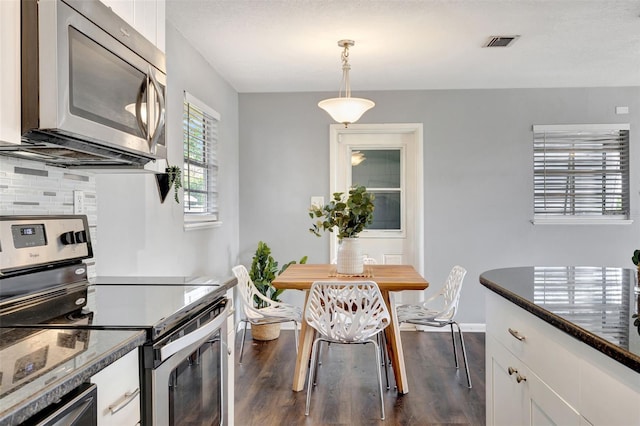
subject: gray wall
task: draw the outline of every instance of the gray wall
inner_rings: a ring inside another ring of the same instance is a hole
[[[167,104],[167,131],[168,163],[182,166],[182,115],[183,91],[187,91],[221,114],[218,154],[221,163],[219,171],[220,216],[223,223],[219,228],[183,231],[183,204],[176,204],[171,193],[161,205],[154,175],[98,175],[96,179],[97,186],[99,223],[98,236],[98,275],[208,275],[227,276],[231,274],[231,267],[238,261],[238,190],[238,94],[188,43],[172,25],[167,23],[166,45],[168,89]]]
[[[633,267],[630,258],[640,236],[638,168],[640,141],[634,133],[640,124],[640,87],[628,88],[464,90],[363,92],[356,94],[376,101],[376,107],[368,112],[359,123],[415,122],[424,124],[425,277],[436,288],[440,286],[452,266],[459,263],[469,269],[461,299],[460,322],[484,323],[483,287],[478,283],[478,276],[487,269],[526,265],[599,265]],[[263,240],[271,246],[274,257],[282,263],[308,254],[310,263],[329,262],[328,237],[317,238],[308,232],[310,221],[306,212],[312,195],[329,196],[329,117],[315,103],[335,93],[284,93],[280,94],[240,94],[240,260],[249,263],[257,241]],[[632,225],[610,225],[532,226],[532,124],[619,123],[631,123],[631,181]],[[291,291],[285,294],[285,300],[302,303],[301,295]],[[615,106],[629,106],[630,115],[615,115]]]

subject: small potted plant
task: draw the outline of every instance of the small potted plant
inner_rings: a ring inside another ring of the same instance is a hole
[[[271,250],[266,243],[260,241],[253,257],[249,275],[254,284],[259,292],[267,298],[276,302],[280,302],[279,298],[284,290],[275,288],[272,283],[278,275],[285,271],[291,264],[295,264],[297,261],[291,261],[284,265],[279,269],[278,263],[271,255]],[[255,340],[273,340],[279,336],[280,328],[280,322],[273,324],[256,324],[252,325],[252,335]],[[257,297],[254,297],[254,306],[259,309],[266,307],[267,303]],[[298,263],[305,264],[307,260],[307,256],[303,256]]]
[[[165,173],[156,173],[156,179],[161,199],[161,203],[164,203],[167,195],[173,186],[174,190],[174,198],[177,204],[179,201],[179,190],[182,186],[181,170],[179,166],[167,166],[165,169]]]
[[[336,232],[339,243],[337,259],[337,272],[343,274],[361,274],[363,270],[363,259],[358,238],[358,234],[373,222],[374,202],[374,195],[368,192],[364,186],[355,186],[350,189],[346,198],[342,192],[333,193],[333,200],[324,206],[310,206],[309,216],[316,221],[309,230],[316,236],[321,236],[321,231]]]
[[[633,253],[632,262],[636,265],[637,271],[637,275],[636,288],[640,288],[640,249],[636,249]]]

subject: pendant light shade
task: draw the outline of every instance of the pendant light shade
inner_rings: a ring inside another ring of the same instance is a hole
[[[350,124],[355,122],[368,110],[375,106],[374,102],[370,100],[362,98],[352,98],[351,93],[349,77],[350,65],[348,61],[349,51],[349,47],[355,44],[353,40],[339,40],[338,45],[343,48],[342,57],[342,67],[343,73],[342,82],[339,93],[339,97],[327,99],[319,102],[318,106],[326,111],[336,122],[343,123],[346,127]]]
[[[331,98],[319,102],[318,106],[323,109],[337,122],[347,125],[356,122],[368,110],[375,106],[374,102],[370,100],[362,98],[344,97],[340,97],[336,98]]]

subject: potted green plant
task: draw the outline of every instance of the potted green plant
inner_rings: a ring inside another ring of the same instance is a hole
[[[374,202],[374,195],[368,192],[364,186],[354,186],[349,191],[347,196],[342,192],[333,193],[333,199],[327,204],[323,206],[310,206],[309,216],[316,221],[309,230],[316,236],[321,236],[321,231],[335,232],[339,243],[337,259],[337,272],[344,274],[361,274],[363,270],[363,260],[358,238],[358,234],[373,222]]]
[[[249,275],[254,284],[259,292],[267,298],[276,302],[280,302],[279,298],[284,290],[275,288],[272,283],[278,275],[285,271],[291,264],[295,264],[297,261],[291,261],[279,268],[278,262],[271,256],[271,250],[266,243],[259,241],[256,251],[253,257]],[[274,323],[276,324],[252,325],[252,335],[255,340],[273,340],[279,336],[280,328],[280,323]],[[254,297],[254,306],[259,309],[266,307],[267,303],[257,297]],[[307,260],[307,256],[303,256],[298,263],[305,264]]]
[[[174,198],[177,204],[179,201],[179,190],[182,186],[181,170],[179,166],[167,166],[165,169],[165,173],[156,173],[156,178],[158,189],[160,193],[161,203],[164,203],[167,195],[173,186],[174,190]]]

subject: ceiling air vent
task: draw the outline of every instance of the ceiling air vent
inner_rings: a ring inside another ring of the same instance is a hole
[[[483,47],[508,47],[516,40],[521,36],[517,35],[514,35],[512,36],[491,36]]]

